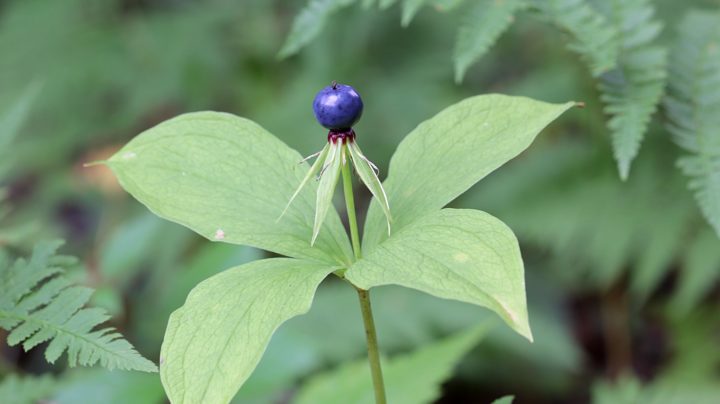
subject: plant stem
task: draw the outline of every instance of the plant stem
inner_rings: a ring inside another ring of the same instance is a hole
[[[376,404],[386,404],[385,388],[379,354],[379,350],[369,294],[367,290],[356,288],[359,298],[365,330],[368,349],[368,357],[374,389]]]
[[[379,349],[369,294],[369,291],[356,287],[359,298],[365,331],[368,349],[368,356],[374,390],[376,404],[386,404],[386,398],[379,353]],[[342,166],[343,187],[351,236],[351,240],[354,254],[356,259],[361,259],[361,251],[352,184],[352,178],[350,170],[350,162],[347,153],[346,145],[343,149],[343,154],[346,158]]]

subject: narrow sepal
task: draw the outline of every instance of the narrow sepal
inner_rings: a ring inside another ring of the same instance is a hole
[[[355,169],[363,183],[366,185],[373,195],[379,202],[386,217],[388,230],[388,236],[390,233],[392,219],[388,199],[382,184],[377,175],[375,165],[364,156],[359,147],[355,142],[348,142],[348,147]]]
[[[296,197],[313,176],[319,171],[326,159],[329,150],[332,145],[328,144],[318,153],[305,159],[301,163],[314,156],[318,156],[316,160],[313,164],[288,202],[286,206],[280,215],[275,221],[279,221],[285,214],[292,203]]]
[[[342,142],[328,144],[329,152],[325,160],[321,173],[320,181],[317,192],[316,211],[311,245],[313,245],[319,233],[320,229],[332,203],[335,188],[339,178],[340,173],[341,163],[344,157]]]

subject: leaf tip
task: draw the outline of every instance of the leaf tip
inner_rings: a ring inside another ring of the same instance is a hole
[[[84,168],[88,168],[103,165],[108,165],[109,162],[106,160],[97,160],[95,161],[83,163],[82,167]]]

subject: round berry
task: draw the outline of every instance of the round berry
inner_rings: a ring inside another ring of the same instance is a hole
[[[318,92],[313,102],[313,109],[316,118],[321,125],[330,130],[349,129],[360,119],[363,109],[363,104],[361,98],[352,86],[334,83],[324,88]]]

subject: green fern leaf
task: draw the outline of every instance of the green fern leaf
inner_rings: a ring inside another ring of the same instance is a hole
[[[648,0],[613,0],[602,4],[606,6],[606,17],[616,28],[619,36],[620,52],[617,68],[602,75],[599,87],[602,94],[601,98],[606,105],[604,110],[610,117],[607,125],[612,134],[613,149],[621,179],[626,180],[629,175],[631,163],[638,154],[642,140],[652,117],[663,94],[666,77],[667,52],[665,48],[652,44],[662,30],[662,24],[653,20],[654,9]]]
[[[663,102],[668,119],[667,127],[674,137],[675,142],[689,154],[679,159],[678,164],[682,172],[690,178],[689,186],[694,192],[702,213],[718,235],[720,235],[720,13],[691,12],[684,18],[679,27],[679,38],[673,49],[671,60],[669,94]]]
[[[330,16],[338,10],[344,7],[351,5],[356,0],[309,0],[308,4],[296,17],[286,40],[278,55],[279,58],[286,58],[295,54],[301,49],[312,41],[316,36],[320,34]]]
[[[156,372],[157,368],[152,362],[144,358],[118,333],[111,328],[93,329],[110,318],[104,310],[95,308],[84,308],[93,291],[89,288],[74,286],[61,275],[64,267],[74,263],[74,258],[54,255],[61,242],[40,243],[34,250],[30,260],[18,259],[13,265],[0,261],[0,326],[9,332],[7,339],[9,345],[21,344],[26,351],[46,341],[51,341],[44,354],[49,363],[53,363],[67,350],[70,367],[78,365],[91,366],[98,363],[109,369],[123,369]]]
[[[619,51],[619,47],[616,30],[609,24],[602,14],[596,11],[584,0],[543,0],[537,3],[540,11],[546,18],[570,35],[571,41],[568,46],[573,51],[577,53],[585,60],[594,76],[598,76],[616,67]]]
[[[526,7],[525,2],[520,0],[495,0],[487,2],[476,2],[465,21],[458,30],[454,51],[455,81],[460,83],[469,67],[483,56],[499,37],[511,24],[514,20],[514,13]]]

